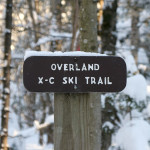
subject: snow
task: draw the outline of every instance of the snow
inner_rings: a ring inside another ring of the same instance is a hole
[[[8,61],[6,60],[4,60],[3,63],[0,64],[1,67],[5,67],[8,66]]]
[[[120,119],[122,119],[121,121],[121,125],[120,125],[122,129],[122,125],[124,125],[130,122],[131,120],[136,119],[142,119],[142,113],[138,112],[136,109],[132,109],[134,110],[131,110],[131,112],[126,114],[125,116]]]
[[[5,107],[4,109],[5,111],[9,111],[9,107]]]
[[[141,12],[140,15],[140,22],[144,22],[145,20],[149,19],[150,15],[149,17],[149,12],[146,10],[145,10]]]
[[[141,119],[134,119],[130,121],[122,126],[118,132],[116,136],[116,144],[122,148],[122,149],[127,150],[149,150],[149,147],[148,142],[150,139],[150,126],[145,120]]]
[[[149,64],[149,61],[145,51],[143,48],[140,48],[138,52],[138,63],[145,64]]]
[[[147,95],[150,96],[150,85],[147,85]]]
[[[111,122],[106,121],[103,125],[102,128],[107,127],[110,129],[113,129],[114,126],[113,125]]]
[[[48,124],[54,123],[54,114],[52,115],[50,115],[46,117],[46,119],[45,123],[50,123]]]
[[[127,34],[131,29],[131,20],[132,22],[131,18],[121,18],[123,19],[119,19],[121,20],[117,22],[117,26],[116,24],[118,30],[123,32],[119,32],[119,34],[117,35],[119,39],[121,38],[125,38]]]
[[[9,88],[5,88],[4,91],[5,93],[9,94],[10,93],[10,89]]]
[[[39,39],[37,43],[33,43],[31,44],[32,48],[33,48],[42,44],[44,44],[50,41],[54,40],[55,39],[49,36],[45,36],[47,37],[43,37]]]
[[[146,80],[143,75],[139,74],[136,75],[128,78],[127,79],[127,83],[126,87],[123,91],[124,94],[128,95],[132,98],[136,100],[137,102],[146,100],[147,90],[147,85]]]
[[[150,117],[150,103],[146,106],[148,107],[144,110],[143,114],[144,112],[144,116],[145,115],[149,117]]]
[[[15,144],[19,149],[26,150],[52,150],[54,149],[52,144],[47,145],[46,140],[44,144],[45,145],[39,145],[39,132],[35,126],[33,127],[28,128],[26,129],[20,130],[16,121],[17,119],[17,115],[16,117],[15,113],[12,113],[10,114],[12,119],[9,120],[11,120],[11,124],[9,124],[9,145],[13,146],[11,145]],[[50,115],[48,118],[47,123],[51,123],[54,122],[54,118],[53,115]]]
[[[25,150],[54,150],[53,145],[51,144],[42,146],[32,143],[33,144],[28,144]]]
[[[145,10],[141,11],[139,19],[140,20],[139,27],[140,27],[139,30],[140,36],[141,34],[140,38],[142,42],[146,42],[146,41],[147,37],[146,39],[147,35],[149,35],[150,31],[149,20],[148,22],[149,18],[150,20],[149,11],[147,11],[147,9],[143,9]],[[150,5],[147,5],[148,8],[148,10]]]
[[[54,36],[59,37],[72,38],[72,33],[61,32],[57,32],[53,30],[51,30],[50,33],[50,35],[56,37]]]
[[[36,131],[35,127],[31,127],[31,128],[26,129],[23,131],[18,132],[17,130],[14,130],[14,134],[10,136],[9,143],[11,145],[15,144],[19,149],[24,150],[54,150],[53,145],[51,144],[47,145],[45,141],[44,145],[39,145],[39,140],[38,142],[39,136],[37,130]]]
[[[139,71],[140,70],[146,71],[147,67],[146,65],[140,64],[138,66]]]
[[[32,136],[25,139],[25,144],[24,142],[25,146],[25,150],[54,150],[54,148],[52,144],[47,145],[46,141],[43,145],[39,145],[39,143],[38,139],[39,135],[37,134],[33,134]]]
[[[10,130],[11,132],[10,133],[11,137],[21,136],[24,137],[28,137],[32,136],[36,133],[38,129],[45,127],[50,124],[53,123],[54,123],[54,115],[49,115],[51,116],[48,116],[45,122],[46,123],[40,124],[39,123],[39,122],[35,120],[34,123],[34,127],[28,128],[29,129],[25,129],[21,131],[20,131],[16,129]]]
[[[34,121],[34,125],[37,130],[44,128],[48,126],[53,123],[54,123],[54,113],[53,115],[49,115],[46,119],[45,123],[42,124],[38,124],[40,123],[36,120]]]
[[[137,67],[135,63],[134,57],[132,55],[130,51],[124,51],[122,52],[121,53],[121,54],[118,53],[119,56],[123,57],[126,63],[127,67],[127,72],[131,74],[131,75],[138,71]]]
[[[6,28],[5,31],[5,33],[11,33],[11,30]]]
[[[52,30],[51,29],[50,34],[49,36],[41,37],[38,41],[37,43],[33,43],[31,44],[32,48],[33,48],[42,44],[44,44],[48,42],[53,41],[59,40],[63,38],[72,38],[72,34],[71,33],[63,32],[57,32]]]
[[[24,55],[20,53],[13,53],[13,50],[11,53],[12,59],[11,57],[12,61],[14,58],[14,60],[19,59],[23,59],[24,57]]]
[[[30,57],[35,56],[107,56],[104,54],[96,53],[86,52],[80,51],[66,52],[56,51],[58,52],[53,52],[39,51],[41,52],[35,51],[26,51],[24,58],[24,60],[25,60]]]
[[[7,79],[5,78],[0,78],[0,81],[5,81]]]

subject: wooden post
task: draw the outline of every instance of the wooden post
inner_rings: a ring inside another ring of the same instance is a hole
[[[96,93],[92,94],[93,93],[86,93],[82,94],[55,94],[55,127],[54,131],[55,137],[54,139],[55,143],[55,150],[100,150],[100,124],[101,120],[100,115],[100,94]]]
[[[73,94],[75,93],[67,94],[63,94],[57,93],[56,95],[55,93],[54,108],[54,116],[55,114],[54,120],[55,124],[54,135],[54,149],[57,150],[100,150],[101,132],[101,122],[100,99],[100,94],[98,93],[85,93]],[[93,52],[97,52],[97,10],[96,3],[91,0],[81,0],[80,3],[80,37],[81,35],[80,44],[80,49],[87,52],[91,51]]]

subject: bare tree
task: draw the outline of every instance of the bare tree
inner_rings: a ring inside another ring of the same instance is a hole
[[[110,55],[115,55],[116,53],[116,41],[117,39],[116,34],[113,34],[116,32],[116,28],[117,14],[118,0],[114,0],[113,2],[112,0],[112,7],[106,5],[106,6],[103,12],[103,21],[101,30],[102,48],[102,53],[106,53]],[[103,107],[102,110],[102,125],[104,125],[104,123],[108,121],[114,124],[114,119],[112,119],[112,115],[116,120],[118,120],[117,116],[117,112],[113,104],[113,99],[106,94],[105,105],[104,109]],[[108,149],[111,144],[111,139],[113,131],[113,128],[112,130],[108,127],[104,127],[102,130],[102,145],[101,149],[104,150],[108,150]]]
[[[7,150],[8,148],[7,140],[8,138],[8,128],[9,112],[10,94],[10,74],[11,56],[11,39],[12,21],[12,11],[13,1],[11,0],[7,0],[6,11],[6,17],[5,22],[6,20],[5,30],[5,34],[4,51],[4,63],[5,65],[3,69],[3,93],[2,98],[3,102],[2,115],[1,127],[2,127],[0,143],[0,149],[3,150]]]
[[[102,44],[102,53],[107,53],[111,55],[115,55],[116,47],[115,49],[116,44],[116,40],[117,38],[115,34],[116,30],[116,22],[117,8],[118,0],[114,0],[113,2],[112,0],[112,7],[110,7],[110,6],[106,4],[106,7],[103,11],[103,21],[101,30]]]
[[[32,20],[33,29],[34,33],[34,42],[37,43],[39,38],[39,33],[38,35],[39,30],[37,29],[39,29],[37,24],[36,23],[36,22],[33,11],[34,10],[33,5],[33,1],[29,0],[27,0],[29,8],[29,13]],[[37,0],[35,2],[35,8],[37,13],[39,13],[39,8],[38,10],[39,6],[38,7],[39,4]],[[40,46],[37,46],[36,48],[39,52],[40,50]]]
[[[132,27],[131,34],[131,43],[133,50],[132,48],[132,53],[134,57],[136,64],[137,64],[138,59],[137,57],[138,49],[140,46],[140,41],[139,28],[138,24],[139,22],[139,18],[140,12],[138,6],[137,8],[138,1],[135,1],[132,5],[130,0],[128,3],[131,10],[131,16],[132,20],[131,29]]]
[[[78,33],[77,32],[79,29],[78,30],[79,26],[79,1],[77,0],[73,0],[72,3],[72,10],[73,8],[72,15],[72,21],[73,33],[71,46],[71,50],[74,51],[76,50],[77,42],[78,34],[77,36]]]

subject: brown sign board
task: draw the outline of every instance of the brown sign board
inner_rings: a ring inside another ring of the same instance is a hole
[[[126,77],[127,73],[126,68],[126,63],[122,58],[114,56],[31,56],[26,59],[24,63],[23,70],[23,79],[24,85],[27,90],[31,92],[59,92],[68,93],[73,92],[71,93],[94,92],[117,92],[121,91],[125,88],[126,84]]]

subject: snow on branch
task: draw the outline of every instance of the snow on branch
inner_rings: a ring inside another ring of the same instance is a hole
[[[32,45],[32,48],[36,48],[35,47],[40,45],[43,44],[44,44],[51,41],[57,40],[61,40],[63,38],[72,38],[72,34],[71,33],[61,32],[57,32],[51,31],[49,36],[46,36],[39,39],[37,43],[32,43],[31,47]]]
[[[17,137],[21,137],[26,138],[34,135],[37,130],[41,130],[46,128],[53,123],[54,123],[54,115],[51,115],[47,117],[45,123],[41,124],[39,124],[39,123],[36,119],[34,122],[34,127],[29,128],[22,131],[17,131],[15,130],[13,134],[14,135],[9,135],[9,137],[13,138]]]
[[[45,123],[41,124],[39,124],[39,121],[35,120],[34,123],[34,125],[37,130],[41,130],[46,128],[53,123],[54,123],[54,114],[49,116],[46,118],[46,119]]]

